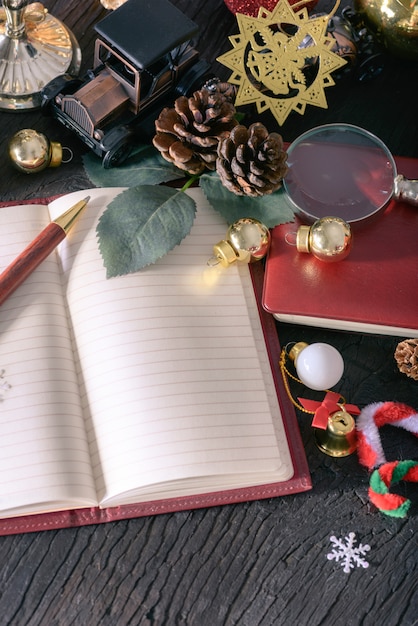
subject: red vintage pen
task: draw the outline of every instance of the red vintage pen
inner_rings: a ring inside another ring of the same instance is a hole
[[[40,264],[57,246],[67,235],[86,206],[91,197],[86,197],[70,208],[49,224],[23,251],[4,271],[0,276],[0,306],[17,288]]]

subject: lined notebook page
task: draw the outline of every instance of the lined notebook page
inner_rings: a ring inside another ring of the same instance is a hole
[[[87,212],[71,236],[71,246],[61,246],[66,291],[85,388],[82,394],[100,499],[104,505],[138,502],[154,497],[170,497],[285,480],[294,474],[275,394],[247,266],[209,269],[207,263],[215,243],[225,236],[226,223],[208,204],[200,190],[190,191],[199,206],[191,234],[174,250],[154,265],[134,274],[107,280],[98,248],[95,232],[98,216],[105,206],[120,190],[89,190],[91,197]],[[54,203],[54,212],[64,209],[61,199]],[[71,202],[85,196],[84,192],[71,195]]]
[[[0,403],[0,516],[95,504],[95,494],[86,435],[81,408],[57,258],[54,253],[0,306],[0,369],[5,369],[5,377],[11,386]],[[32,205],[0,209],[0,273],[29,244],[49,222],[48,209]]]

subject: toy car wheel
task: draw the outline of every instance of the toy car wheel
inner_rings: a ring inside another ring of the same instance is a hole
[[[120,165],[128,158],[132,151],[133,147],[132,141],[126,138],[108,150],[106,154],[104,155],[102,163],[104,168],[108,169]]]

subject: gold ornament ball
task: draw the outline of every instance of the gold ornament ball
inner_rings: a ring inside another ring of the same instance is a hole
[[[62,160],[62,145],[56,142],[51,142],[44,134],[32,129],[22,129],[15,134],[11,139],[8,146],[9,156],[14,166],[19,170],[28,174],[40,172],[48,167],[55,167],[61,164]]]
[[[247,262],[264,258],[268,251],[270,240],[270,233],[266,226],[257,220],[252,218],[242,218],[231,225],[228,230],[227,237],[237,252],[240,260]]]
[[[310,253],[318,259],[327,262],[331,262],[343,260],[350,252],[352,245],[352,235],[350,226],[342,218],[329,216],[320,219],[316,221],[310,226],[300,226],[296,235],[296,246],[299,252],[303,252]]]
[[[362,18],[366,26],[371,32],[385,47],[393,55],[406,60],[413,60],[418,59],[418,8],[415,3],[408,0],[354,0],[354,8]]]
[[[236,261],[240,261],[248,263],[259,260],[265,257],[268,251],[270,243],[270,230],[262,223],[257,219],[245,217],[238,220],[231,225],[228,230],[225,239],[217,243],[213,248],[214,258],[225,267]]]

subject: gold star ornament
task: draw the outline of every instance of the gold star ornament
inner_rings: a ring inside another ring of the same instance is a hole
[[[270,109],[280,126],[292,111],[303,114],[307,104],[327,109],[327,104],[324,89],[335,84],[330,74],[345,64],[346,60],[331,50],[336,41],[326,31],[331,14],[318,14],[310,17],[306,8],[297,9],[295,5],[291,6],[287,0],[279,0],[272,12],[260,7],[257,18],[238,13],[236,15],[240,34],[228,37],[234,48],[216,59],[234,72],[230,75],[229,82],[238,86],[235,106],[256,104],[259,114]]]

